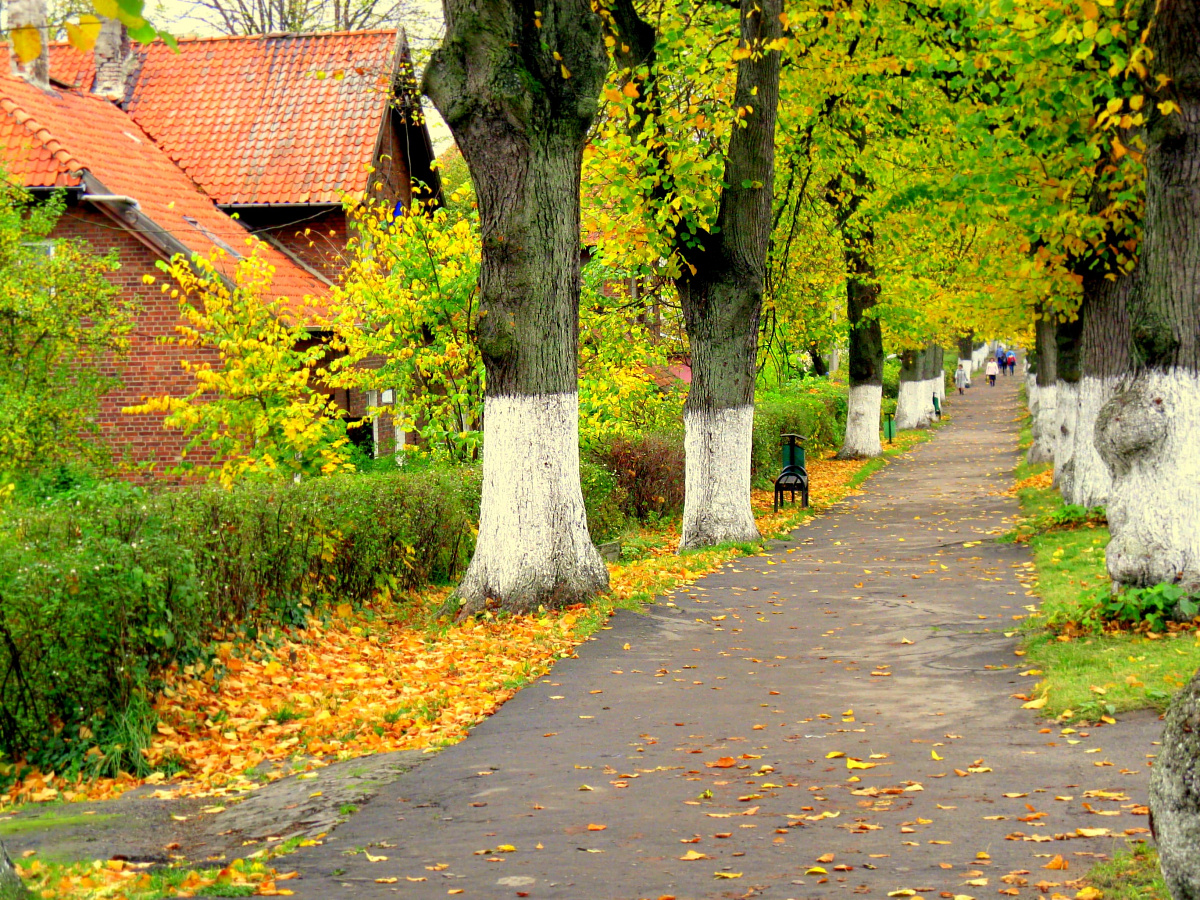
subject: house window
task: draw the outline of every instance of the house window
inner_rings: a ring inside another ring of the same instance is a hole
[[[23,242],[22,246],[32,251],[37,255],[43,256],[47,258],[52,258],[55,254],[55,242],[50,240],[41,241]]]

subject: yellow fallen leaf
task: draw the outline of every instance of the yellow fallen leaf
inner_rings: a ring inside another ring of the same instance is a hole
[[[826,754],[825,758],[828,759],[840,758],[845,756],[845,753],[840,751],[831,751]]]
[[[847,769],[867,769],[875,767],[876,763],[864,762],[847,758]]]
[[[693,850],[689,850],[682,856],[678,859],[685,861],[694,861],[698,860],[711,859],[711,857],[704,853]]]
[[[364,855],[367,861],[374,863],[388,860],[388,856],[384,855],[374,856],[369,851],[364,851]]]
[[[739,872],[714,872],[714,877],[721,879],[736,879],[742,877],[743,873]]]
[[[1044,696],[1039,698],[1023,703],[1021,708],[1035,710],[1042,709],[1048,703],[1048,696]]]
[[[394,884],[398,882],[398,877],[387,877],[385,878],[379,878],[375,879],[375,883],[384,884]],[[419,880],[426,880],[423,878]]]
[[[814,866],[805,871],[805,875],[824,875],[828,874],[827,870],[820,866]]]
[[[931,758],[936,761],[940,761],[944,758],[938,754],[936,750],[931,750]]]

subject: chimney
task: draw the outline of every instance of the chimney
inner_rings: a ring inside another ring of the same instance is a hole
[[[129,76],[134,60],[126,26],[117,19],[102,18],[102,26],[94,46],[94,60],[95,74],[92,93],[117,101],[124,99]]]
[[[10,0],[7,21],[11,64],[13,73],[43,89],[49,89],[49,31],[45,0]],[[33,43],[38,52],[27,62],[21,63],[16,54],[16,47],[23,42]]]

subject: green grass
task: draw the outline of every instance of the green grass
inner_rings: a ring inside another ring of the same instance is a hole
[[[1026,659],[1029,668],[1040,671],[1042,679],[1030,693],[1048,697],[1042,713],[1065,720],[1088,720],[1140,708],[1164,709],[1174,695],[1200,666],[1200,641],[1191,633],[1153,638],[1133,632],[1095,634],[1071,625],[1085,619],[1085,601],[1109,586],[1103,551],[1110,537],[1106,527],[1086,523],[1080,527],[1041,531],[1029,538],[1037,574],[1037,592],[1041,599],[1038,611],[1027,620]],[[1056,490],[1029,488],[1017,492],[1029,527],[1043,530],[1063,506]]]
[[[57,815],[52,812],[40,815],[0,821],[0,837],[4,837],[53,828],[59,828],[83,826],[93,826],[123,817],[118,814],[74,815]]]
[[[1084,879],[1085,883],[1101,891],[1105,900],[1171,900],[1168,891],[1159,871],[1158,854],[1154,849],[1144,844],[1133,844],[1128,851],[1121,852],[1113,860],[1101,863],[1089,871]]]

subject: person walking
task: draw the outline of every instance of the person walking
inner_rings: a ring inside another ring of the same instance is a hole
[[[994,387],[996,383],[996,379],[1000,369],[997,360],[993,358],[988,360],[985,371],[989,382],[989,387]]]
[[[998,370],[997,374],[1007,374],[1006,367],[1006,363],[1007,355],[1006,350],[1002,347],[998,347],[995,356],[995,360]]]
[[[969,378],[964,363],[960,361],[956,370],[954,378],[959,395],[963,395],[965,389],[969,384]]]
[[[1017,356],[1013,350],[1009,350],[1007,354],[1006,361],[1009,375],[1015,375],[1015,369],[1017,361]]]

